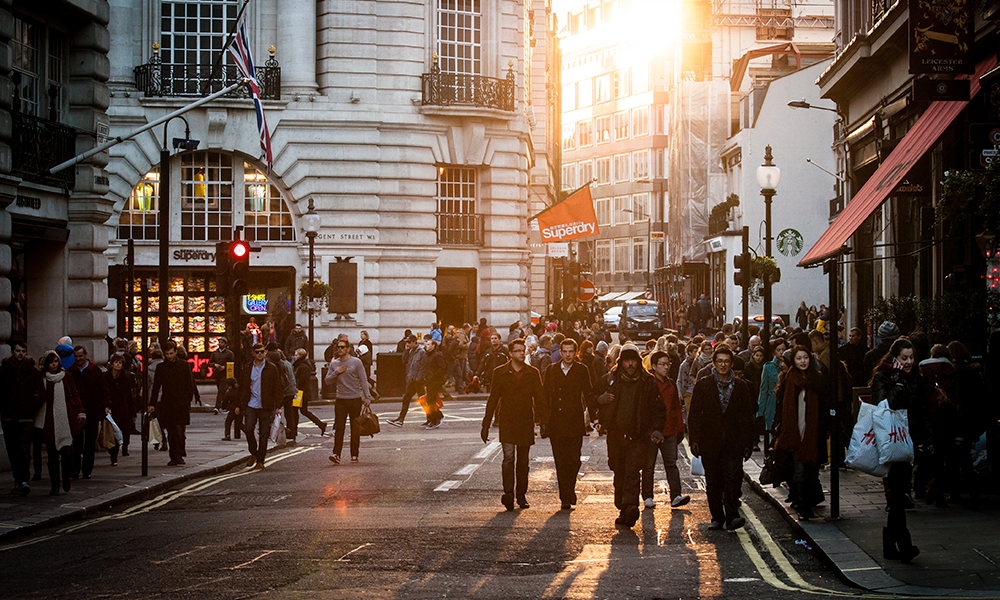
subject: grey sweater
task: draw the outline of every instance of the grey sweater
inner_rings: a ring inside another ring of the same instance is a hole
[[[362,361],[356,357],[349,356],[341,360],[336,359],[331,361],[325,379],[327,385],[336,385],[336,399],[347,399],[360,398],[370,401],[371,395],[368,381]],[[344,364],[348,368],[342,373],[338,373],[338,368]]]

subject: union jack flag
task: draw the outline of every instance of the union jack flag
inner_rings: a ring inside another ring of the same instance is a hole
[[[239,26],[235,38],[230,46],[229,50],[241,75],[250,80],[251,94],[255,109],[260,140],[260,146],[266,163],[269,169],[272,167],[273,160],[270,136],[260,97],[260,89],[259,82],[256,77],[254,63],[246,27],[245,19]]]

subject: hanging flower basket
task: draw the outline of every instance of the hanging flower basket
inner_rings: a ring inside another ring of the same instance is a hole
[[[751,283],[748,294],[750,303],[757,303],[763,300],[761,293],[765,275],[770,275],[773,282],[778,272],[778,268],[775,259],[771,257],[761,256],[755,256],[751,259],[750,272]]]
[[[308,281],[304,281],[299,285],[298,304],[298,309],[303,312],[308,312],[310,301],[315,301],[317,304],[316,308],[317,312],[321,311],[328,302],[332,289],[331,287],[320,280],[315,280],[311,289]]]

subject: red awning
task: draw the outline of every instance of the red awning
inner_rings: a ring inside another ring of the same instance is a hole
[[[838,254],[845,243],[864,222],[883,202],[908,173],[912,167],[936,142],[940,136],[967,105],[968,101],[935,101],[922,115],[872,176],[850,201],[845,208],[798,264],[801,268],[818,264]],[[996,65],[996,56],[978,64],[970,83],[970,100],[980,89],[979,77]]]

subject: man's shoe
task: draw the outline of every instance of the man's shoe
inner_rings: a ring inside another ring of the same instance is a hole
[[[626,524],[627,520],[623,513],[620,513],[618,517],[616,518],[615,523],[616,526],[626,526]]]
[[[19,487],[19,493],[22,497],[26,496],[30,493],[31,489],[27,482],[22,482]]]
[[[118,465],[117,461],[111,461],[111,466],[115,467],[118,466]]]
[[[714,531],[723,529],[724,525],[724,521],[712,521],[708,527],[708,530],[710,530]]]
[[[671,500],[671,507],[676,508],[686,505],[690,502],[690,496],[685,494],[676,496]]]
[[[655,502],[653,498],[646,498],[644,501],[644,507],[650,509],[655,508]]]
[[[265,467],[264,463],[260,461],[259,461],[255,463],[254,469],[257,470],[263,470]]]
[[[253,467],[257,461],[256,457],[252,455],[247,459],[246,463],[246,467]]]
[[[177,460],[170,460],[167,464],[167,466],[176,466],[180,464]]]
[[[291,447],[297,446],[295,440],[287,440],[286,442],[286,446]]]
[[[561,504],[561,510],[572,510],[572,505],[569,503],[565,503],[565,502]]]
[[[333,454],[329,456],[329,460],[335,465],[339,465],[340,463],[340,459],[339,455],[335,454]]]
[[[320,427],[321,433],[320,432],[321,437],[325,436],[326,435],[327,427],[328,427],[327,423],[323,422]]]
[[[359,457],[357,456],[352,456],[351,458],[351,462],[354,463],[358,463],[359,461]]]
[[[232,438],[228,435],[223,438],[222,437],[222,441],[232,441]]]
[[[13,495],[18,495],[20,492],[21,484],[17,483],[16,482],[14,486],[11,490],[10,494]]]
[[[69,492],[71,488],[71,479],[67,478],[63,480],[63,489],[65,492]]]
[[[633,527],[639,518],[639,511],[638,507],[632,507],[627,511],[625,524],[629,527]]]
[[[180,458],[176,461],[178,465],[182,465],[186,464],[183,458]]]
[[[736,517],[728,522],[725,527],[729,530],[736,530],[741,528],[745,525],[746,521],[743,517]]]
[[[514,511],[514,501],[512,497],[505,494],[501,498],[501,502],[507,511]]]
[[[439,420],[427,428],[430,429],[436,429],[440,428],[441,424],[441,421]]]
[[[126,456],[124,457],[130,456],[130,455],[127,449],[123,449],[122,454],[122,456]]]
[[[519,507],[519,508],[524,509],[530,508],[530,504],[527,502],[526,498],[521,498],[516,501]]]
[[[570,504],[575,506],[577,503],[577,496],[575,492],[575,490],[570,498]]]
[[[392,426],[399,428],[401,428],[403,424],[403,421],[396,419],[388,419],[387,418],[386,423]]]

